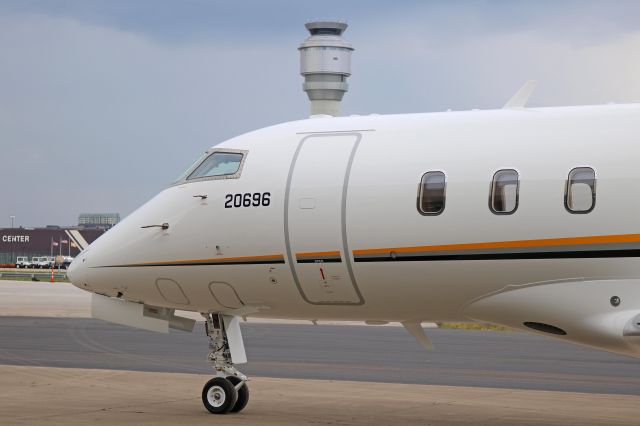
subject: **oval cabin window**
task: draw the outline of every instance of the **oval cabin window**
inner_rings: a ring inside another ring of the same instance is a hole
[[[594,209],[596,198],[596,180],[595,171],[589,167],[579,167],[571,170],[568,176],[565,192],[565,206],[568,211],[572,213],[588,213]]]
[[[493,213],[498,214],[511,214],[515,212],[518,206],[519,188],[519,176],[517,171],[512,169],[504,169],[496,172],[492,180],[490,196],[490,208]]]
[[[438,215],[444,210],[445,204],[446,178],[444,173],[440,171],[432,171],[424,174],[421,180],[419,191],[418,204],[418,209],[421,214],[428,215]]]

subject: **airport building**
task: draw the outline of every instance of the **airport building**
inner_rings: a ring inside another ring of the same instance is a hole
[[[0,265],[14,265],[18,256],[25,256],[29,258],[44,256],[69,256],[74,257],[105,232],[106,229],[94,228],[64,227],[51,226],[43,228],[0,228]]]
[[[112,227],[117,224],[120,220],[120,215],[117,213],[80,213],[78,220],[78,226],[81,228],[95,228],[108,229]]]

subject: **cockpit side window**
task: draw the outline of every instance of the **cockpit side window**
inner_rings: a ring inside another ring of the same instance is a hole
[[[189,180],[199,178],[232,175],[236,174],[239,170],[243,157],[243,153],[221,152],[214,152],[201,163],[186,179]]]
[[[232,149],[215,149],[208,152],[184,172],[183,175],[172,185],[177,185],[193,181],[212,180],[237,179],[241,175],[248,151]]]

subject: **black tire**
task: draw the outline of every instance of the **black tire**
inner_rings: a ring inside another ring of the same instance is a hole
[[[205,407],[208,411],[214,414],[225,414],[231,411],[235,405],[238,398],[238,393],[236,390],[234,385],[227,379],[221,377],[217,377],[208,381],[203,388],[202,393],[202,400]]]
[[[248,384],[245,382],[237,391],[238,397],[236,403],[230,411],[236,413],[242,411],[246,406],[249,400],[249,393]],[[242,380],[235,376],[230,376],[226,378],[235,386],[239,384]]]

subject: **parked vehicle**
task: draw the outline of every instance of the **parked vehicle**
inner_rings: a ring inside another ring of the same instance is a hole
[[[28,257],[17,257],[16,266],[18,269],[22,268],[27,269],[25,268],[30,268],[32,267],[32,263],[30,262]]]
[[[39,265],[38,263],[39,268],[46,269],[53,268],[55,265],[55,257],[41,257],[40,259]]]
[[[53,257],[45,256],[42,256],[38,257],[32,257],[29,268],[47,269],[53,267],[55,263],[55,258]]]
[[[64,256],[62,263],[60,265],[61,268],[64,269],[68,269],[69,266],[74,259],[73,257],[68,256]]]

